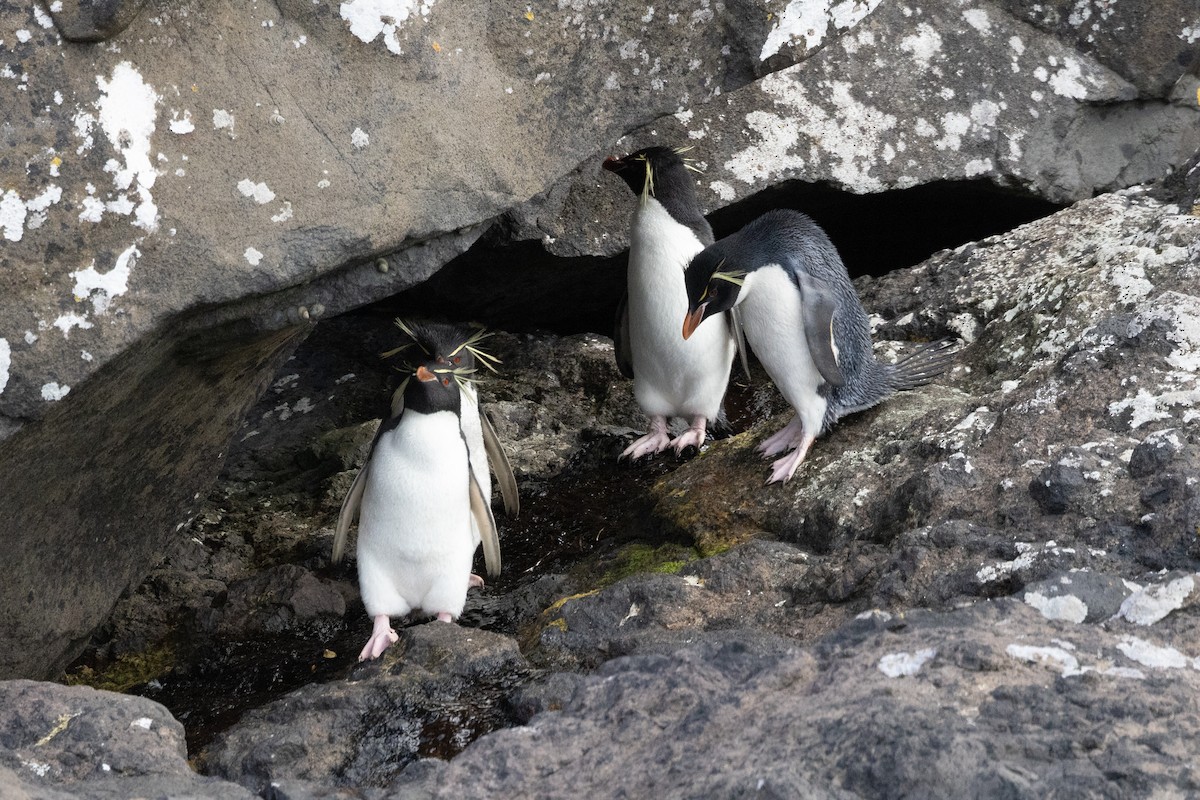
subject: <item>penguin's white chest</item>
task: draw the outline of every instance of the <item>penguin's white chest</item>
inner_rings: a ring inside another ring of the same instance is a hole
[[[371,614],[403,615],[413,608],[459,614],[465,597],[471,561],[479,539],[473,525],[469,502],[469,458],[458,415],[448,411],[426,414],[405,411],[397,427],[381,435],[373,451],[361,504],[358,544],[358,570],[364,603]],[[445,605],[444,595],[450,595],[451,608],[428,608],[431,595],[436,595],[439,605]]]
[[[645,414],[671,417],[701,415],[715,419],[725,390],[734,353],[734,344],[723,316],[699,327],[692,337],[684,341],[680,330],[688,308],[684,272],[692,257],[704,248],[692,229],[677,222],[655,198],[647,198],[636,210],[632,223],[628,275],[628,312],[636,397]]]
[[[800,416],[807,430],[816,435],[820,430],[828,401],[817,392],[824,381],[810,352],[805,333],[803,304],[799,289],[780,265],[767,265],[748,273],[739,296],[743,298],[738,307],[746,337],[754,352],[784,397]]]

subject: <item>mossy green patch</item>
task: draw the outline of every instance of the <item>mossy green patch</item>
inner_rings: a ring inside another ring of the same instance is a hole
[[[613,556],[612,560],[603,565],[604,570],[597,580],[596,585],[601,589],[631,575],[648,573],[676,574],[687,564],[697,558],[697,553],[693,548],[675,543],[668,543],[657,546],[640,543],[633,543],[622,548]]]
[[[85,666],[76,671],[65,675],[64,682],[68,685],[85,685],[93,688],[117,692],[124,692],[170,671],[174,667],[175,655],[174,648],[169,645],[162,646],[140,653],[122,655],[109,665],[98,670]]]

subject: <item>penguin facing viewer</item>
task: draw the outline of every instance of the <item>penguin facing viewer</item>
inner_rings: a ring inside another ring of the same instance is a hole
[[[373,630],[358,660],[374,659],[399,638],[389,621],[419,608],[448,623],[462,614],[468,587],[483,586],[483,578],[470,572],[475,551],[482,542],[488,575],[499,575],[501,562],[496,524],[490,507],[491,485],[488,463],[495,469],[507,513],[515,517],[519,509],[515,479],[495,433],[482,411],[472,382],[478,363],[490,368],[493,358],[476,347],[484,332],[465,333],[454,326],[432,323],[414,324],[396,321],[413,342],[386,355],[404,351],[409,376],[393,395],[390,414],[382,420],[365,463],[343,501],[335,532],[332,562],[341,562],[353,517],[358,516],[357,565],[361,595],[368,614],[373,617]]]
[[[826,433],[841,417],[874,406],[895,392],[925,385],[952,366],[957,340],[947,339],[925,345],[894,364],[881,364],[874,357],[868,316],[860,302],[842,260],[824,231],[808,216],[792,210],[774,210],[763,215],[735,233],[706,248],[691,261],[686,273],[688,308],[683,320],[683,339],[697,335],[705,319],[737,307],[750,346],[796,414],[786,426],[760,444],[757,450],[767,458],[791,451],[774,462],[768,483],[790,480],[817,436]]]
[[[651,422],[651,430],[624,450],[619,458],[637,459],[673,447],[678,456],[689,446],[701,448],[709,422],[724,421],[722,404],[735,351],[734,331],[722,314],[721,324],[710,325],[685,342],[678,335],[678,319],[688,308],[683,272],[691,258],[713,242],[713,233],[699,205],[682,151],[656,145],[604,161],[603,167],[623,179],[638,198],[631,224],[626,293],[620,304],[614,342],[620,372],[633,379],[635,399]],[[672,417],[684,417],[689,427],[674,439],[670,438],[668,426]]]

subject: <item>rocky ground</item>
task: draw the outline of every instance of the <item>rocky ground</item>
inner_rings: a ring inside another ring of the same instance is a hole
[[[24,681],[3,683],[0,778],[29,796],[362,797],[540,796],[823,797],[1188,797],[1198,792],[1200,556],[1200,214],[1196,168],[1163,187],[1100,196],[1012,232],[938,254],[914,269],[858,282],[885,359],[914,342],[953,333],[965,341],[957,367],[937,383],[845,420],[818,444],[793,483],[765,488],[766,467],[752,446],[788,419],[762,375],[730,392],[735,434],[712,443],[697,458],[618,468],[614,457],[641,423],[603,337],[497,334],[491,342],[504,367],[481,391],[512,458],[524,499],[521,518],[501,521],[507,572],[471,599],[460,625],[411,623],[381,661],[357,666],[352,659],[369,628],[350,566],[331,568],[327,560],[336,508],[361,459],[394,375],[375,356],[393,340],[387,317],[377,310],[330,320],[301,347],[244,425],[219,487],[149,580],[126,595],[69,679],[132,691],[129,695]]]

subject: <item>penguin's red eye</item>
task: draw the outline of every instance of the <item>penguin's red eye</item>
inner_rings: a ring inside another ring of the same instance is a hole
[[[460,356],[456,356],[453,360],[454,363],[457,364],[461,363],[461,359],[462,360]]]
[[[447,378],[442,378],[442,382],[444,386],[448,386],[450,382],[451,381]]]

